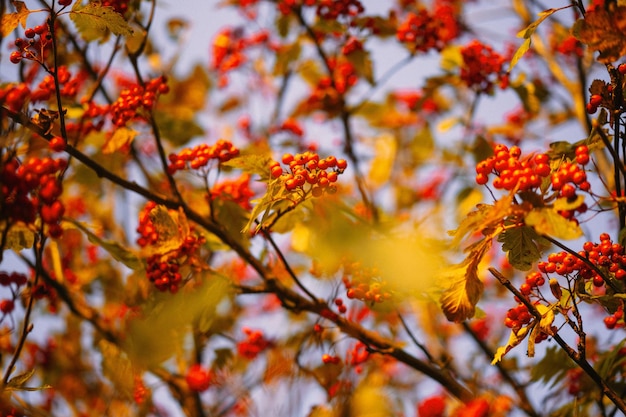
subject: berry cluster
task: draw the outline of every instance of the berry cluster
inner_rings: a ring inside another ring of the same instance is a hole
[[[5,105],[12,111],[20,111],[25,104],[29,98],[31,94],[30,88],[24,83],[17,84],[10,84],[0,89],[0,104]]]
[[[87,77],[87,73],[83,71],[80,72],[73,77],[67,67],[63,66],[59,66],[57,74],[58,81],[61,87],[60,92],[61,96],[70,98],[75,97],[82,86]],[[38,89],[34,90],[30,98],[33,102],[49,100],[53,95],[55,91],[55,83],[53,75],[46,75],[42,80],[38,86]]]
[[[218,84],[221,88],[228,85],[228,79],[226,74],[230,71],[239,67],[248,61],[246,54],[246,49],[268,43],[269,35],[267,31],[260,31],[245,38],[242,28],[225,28],[218,33],[214,39],[212,45],[212,56],[211,67],[220,73]]]
[[[503,67],[508,60],[507,58],[493,51],[491,47],[482,43],[477,40],[473,40],[467,45],[461,48],[461,55],[463,59],[463,64],[461,65],[460,78],[468,87],[480,92],[489,94],[493,92],[494,83],[499,82],[501,86],[506,85],[508,79]]]
[[[456,17],[457,14],[451,2],[445,0],[435,1],[434,9],[432,13],[425,9],[421,9],[416,13],[410,12],[402,23],[398,27],[396,34],[397,39],[401,42],[406,44],[414,52],[426,52],[432,49],[439,51],[443,50],[450,42],[459,36],[460,32],[460,25]]]
[[[270,173],[272,178],[279,179],[283,182],[287,191],[297,191],[307,193],[310,191],[314,197],[319,197],[325,192],[333,193],[337,190],[334,184],[347,167],[347,162],[343,159],[337,159],[334,155],[320,160],[319,154],[309,151],[303,153],[294,155],[288,153],[282,156],[282,163],[289,166],[289,170],[285,172],[278,161],[273,161],[270,165]],[[304,187],[308,183],[310,187],[307,192]]]
[[[197,170],[208,165],[211,160],[217,160],[220,162],[226,162],[239,155],[239,149],[234,146],[230,141],[220,139],[213,145],[203,144],[190,148],[185,148],[177,154],[170,154],[168,158],[170,163],[168,166],[168,171],[171,175],[180,170],[188,169]]]
[[[251,178],[249,174],[245,174],[234,180],[225,180],[215,185],[210,192],[210,196],[208,196],[211,200],[218,198],[234,202],[246,210],[251,210],[252,208],[250,201],[250,198],[254,196],[254,192],[250,188],[250,180]]]
[[[193,227],[190,227],[189,233],[183,240],[180,246],[165,254],[156,254],[149,256],[146,260],[146,274],[148,278],[156,287],[159,291],[169,291],[173,293],[177,292],[182,282],[182,275],[180,271],[181,266],[194,263],[196,253],[206,240],[203,235],[195,234]],[[151,213],[157,207],[156,203],[149,201],[139,215],[139,224],[136,230],[140,235],[137,240],[137,244],[142,247],[153,246],[159,247],[159,235],[158,228],[153,222]]]
[[[320,18],[330,20],[335,20],[340,17],[353,17],[363,13],[365,9],[359,0],[319,0],[317,6],[316,13]]]
[[[575,148],[575,162],[564,161],[552,175],[551,180],[552,189],[558,192],[558,196],[566,198],[570,201],[575,201],[577,197],[577,191],[589,192],[591,187],[588,181],[584,167],[590,160],[588,147],[585,145],[581,145]],[[573,218],[575,211],[584,212],[587,210],[587,206],[583,203],[574,210],[561,211],[560,214],[567,218]]]
[[[497,189],[525,191],[538,188],[541,185],[543,178],[548,177],[551,171],[548,154],[538,154],[531,158],[526,158],[520,161],[521,149],[516,146],[510,148],[501,144],[497,144],[494,149],[494,155],[478,163],[476,167],[476,182],[480,185],[486,184],[489,180],[489,174],[495,174],[496,176],[493,181],[493,186]]]
[[[237,342],[237,351],[239,355],[250,360],[254,359],[263,351],[272,345],[272,342],[265,338],[261,330],[255,330],[245,327],[242,330],[247,339]]]
[[[277,5],[279,12],[284,15],[287,15],[291,13],[291,11],[297,9],[302,6],[306,6],[310,7],[316,4],[317,0],[278,0]]]
[[[333,355],[326,353],[322,355],[322,362],[325,364],[339,364],[341,360],[339,356]]]
[[[206,369],[200,364],[193,364],[188,370],[185,379],[190,390],[197,392],[202,392],[207,390],[210,386],[213,380],[213,376],[210,371]]]
[[[0,169],[0,195],[2,199],[0,203],[0,218],[6,219],[10,222],[21,221],[30,225],[35,221],[38,213],[43,223],[47,225],[48,234],[52,237],[60,237],[63,231],[59,223],[65,211],[63,203],[58,199],[62,192],[62,186],[57,174],[67,168],[67,161],[62,159],[53,159],[48,157],[40,158],[33,157],[27,160],[22,164],[15,158],[8,159]]]
[[[166,76],[161,76],[147,82],[144,86],[135,85],[125,89],[121,92],[119,97],[110,107],[113,122],[116,127],[124,127],[129,121],[137,118],[141,118],[140,113],[141,109],[148,111],[152,110],[159,95],[168,93],[169,89]]]
[[[600,94],[592,94],[589,99],[589,100],[586,105],[586,110],[588,114],[592,114],[596,113],[598,109],[601,105],[605,107],[606,104],[602,95]]]
[[[553,49],[560,54],[565,56],[581,58],[583,55],[583,50],[582,43],[574,36],[570,34],[563,39],[556,40],[554,45],[552,45]]]
[[[51,46],[51,41],[52,37],[46,24],[42,24],[35,27],[25,29],[24,34],[25,38],[17,38],[15,41],[15,45],[18,49],[10,54],[10,61],[15,64],[18,63],[24,59],[33,61],[43,63]]]
[[[122,15],[124,15],[128,9],[129,5],[130,2],[126,0],[103,0],[101,4],[105,7],[110,7],[116,12]]]
[[[380,303],[393,297],[390,292],[385,290],[387,283],[378,278],[379,274],[377,268],[363,267],[359,262],[345,262],[343,268],[343,272],[342,281],[347,291],[346,294],[349,299],[357,299],[365,302]]]

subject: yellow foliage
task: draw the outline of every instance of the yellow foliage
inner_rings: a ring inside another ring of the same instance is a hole
[[[397,149],[397,144],[394,136],[386,132],[375,139],[375,156],[372,162],[369,174],[369,180],[374,187],[379,187],[388,181],[390,177],[395,160]]]

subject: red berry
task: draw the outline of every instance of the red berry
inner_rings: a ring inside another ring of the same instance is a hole
[[[622,75],[626,75],[626,63],[623,63],[618,66],[618,70]]]
[[[61,152],[65,150],[66,146],[65,140],[61,137],[57,136],[55,136],[49,140],[49,148],[55,152]]]
[[[19,63],[22,59],[22,55],[21,53],[17,51],[13,51],[10,55],[10,61],[14,64],[15,64]]]
[[[58,2],[60,6],[67,6],[71,5],[72,1],[73,0],[59,0]]]
[[[597,107],[602,103],[602,96],[597,94],[592,94],[589,100],[589,102],[592,106]]]
[[[24,33],[25,37],[31,39],[35,37],[36,33],[34,29],[32,28],[27,28]]]
[[[12,312],[15,306],[14,302],[15,301],[7,299],[3,299],[5,300],[0,301],[0,310],[3,314],[7,314]]]
[[[200,392],[206,391],[209,387],[211,383],[211,377],[210,373],[199,364],[193,364],[189,369],[185,378],[188,385],[189,389],[193,391]]]

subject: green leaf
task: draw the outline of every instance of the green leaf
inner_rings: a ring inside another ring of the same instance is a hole
[[[248,235],[240,232],[246,225],[248,218],[248,213],[240,206],[236,202],[231,201],[218,198],[212,201],[212,207],[215,213],[215,219],[228,233],[232,237],[240,243],[244,247],[248,247],[249,243]]]
[[[549,386],[553,386],[566,377],[567,371],[575,366],[574,362],[568,357],[565,351],[555,346],[549,346],[546,350],[541,359],[536,365],[530,368],[530,372],[531,380],[543,383]]]
[[[16,252],[33,247],[35,236],[34,232],[23,223],[17,223],[12,225],[11,225],[6,237],[5,247],[2,249],[10,249]]]
[[[13,4],[18,12],[6,14],[5,13],[2,17],[0,25],[1,29],[1,33],[3,38],[8,36],[16,29],[19,24],[25,29],[27,24],[27,18],[31,12],[23,1],[12,1],[12,5]]]
[[[109,31],[118,36],[130,36],[133,32],[131,27],[121,14],[117,13],[112,7],[106,6],[102,6],[100,3],[90,2],[83,7],[80,1],[76,1],[70,13],[70,17],[83,38],[88,41],[103,39],[107,36]]]
[[[520,227],[510,228],[501,233],[498,237],[498,241],[503,243],[502,249],[508,253],[508,260],[511,265],[518,270],[525,271],[531,269],[533,263],[541,258],[542,250],[550,246],[549,242],[543,238],[532,228],[528,226],[522,226]]]
[[[200,126],[192,119],[178,117],[168,111],[157,111],[155,114],[155,120],[163,138],[164,138],[170,143],[175,146],[183,146],[193,139],[204,135],[204,129]]]
[[[143,264],[137,256],[130,250],[124,247],[115,241],[107,240],[102,239],[92,232],[84,225],[78,221],[68,220],[70,222],[86,234],[90,242],[97,245],[105,250],[112,255],[114,259],[122,263],[129,268],[133,270],[139,270],[143,269]]]
[[[542,235],[546,235],[554,238],[567,240],[574,239],[582,236],[583,234],[582,230],[578,224],[565,218],[559,214],[552,208],[543,207],[545,208],[536,208],[530,211],[525,217],[525,223],[529,226],[533,227],[536,232]]]

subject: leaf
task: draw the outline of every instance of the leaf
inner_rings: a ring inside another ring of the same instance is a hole
[[[157,111],[154,116],[158,127],[163,137],[170,143],[176,146],[183,146],[193,139],[204,135],[204,129],[200,126],[192,119],[177,117],[176,114],[168,111]],[[179,112],[183,108],[178,108]]]
[[[573,34],[577,39],[600,52],[597,60],[602,63],[610,63],[615,61],[626,54],[626,6],[617,6],[610,9],[607,7],[597,7],[587,12],[584,18],[576,21],[572,29]]]
[[[185,338],[193,328],[197,328],[201,322],[205,330],[209,328],[206,324],[212,322],[216,315],[217,306],[229,293],[230,284],[226,278],[213,273],[204,273],[196,278],[201,284],[188,291],[182,290],[175,294],[166,294],[160,293],[150,302],[145,305],[140,317],[129,322],[123,343],[123,349],[128,355],[134,365],[146,368],[159,365],[182,349]]]
[[[536,365],[531,367],[530,370],[531,380],[539,382],[551,386],[553,386],[561,380],[566,377],[568,370],[575,366],[574,362],[568,357],[565,351],[555,346],[549,346],[546,350],[541,359]]]
[[[288,208],[290,202],[286,202],[286,197],[290,194],[286,190],[283,183],[278,179],[272,179],[268,184],[268,191],[259,199],[251,201],[256,204],[253,208],[247,223],[245,227],[243,228],[242,233],[248,233],[254,223],[258,221],[259,223],[258,227],[260,227],[266,223],[272,213],[276,214],[279,212]],[[262,213],[262,216],[260,220],[258,218]]]
[[[374,79],[372,62],[369,51],[363,49],[353,51],[345,56],[350,63],[354,66],[355,72],[366,80],[373,85],[375,81]]]
[[[523,327],[516,332],[512,330],[506,345],[498,348],[494,354],[494,358],[490,364],[494,365],[500,361],[501,361],[503,356],[516,346],[520,344],[526,337],[529,333],[529,327]]]
[[[103,339],[97,344],[102,357],[101,363],[103,375],[113,383],[116,389],[128,398],[132,398],[134,386],[134,376],[132,364],[126,353],[109,341]]]
[[[105,143],[102,149],[102,153],[106,155],[114,153],[120,151],[127,153],[129,149],[130,145],[135,137],[137,136],[138,132],[133,129],[122,127],[116,129],[110,137],[106,139]]]
[[[242,170],[244,172],[251,174],[257,174],[263,179],[269,178],[269,168],[272,158],[269,154],[243,154],[221,164],[222,165]]]
[[[374,147],[375,145],[375,156],[371,163],[371,168],[369,172],[369,180],[374,187],[379,187],[386,183],[390,177],[393,168],[397,150],[397,143],[395,137],[388,133],[384,133],[375,139]]]
[[[507,217],[512,213],[512,208],[513,196],[509,194],[497,200],[493,205],[479,204],[475,210],[467,214],[456,230],[449,232],[454,238],[450,245],[456,246],[468,235],[474,234],[488,229],[492,229],[499,226],[503,221]]]
[[[451,278],[453,282],[442,294],[440,300],[441,306],[444,313],[449,321],[460,322],[473,317],[475,313],[475,307],[481,296],[483,291],[484,285],[478,276],[478,266],[485,254],[491,246],[492,242],[492,235],[482,239],[471,247],[465,261],[456,267]]]
[[[169,210],[164,206],[158,205],[149,212],[149,217],[158,236],[157,242],[142,249],[142,254],[147,257],[157,254],[165,254],[178,249],[183,243],[185,238],[189,233],[189,229],[187,221],[182,209],[178,212],[173,210]]]
[[[545,235],[559,239],[575,239],[584,235],[578,224],[565,218],[559,214],[552,208],[543,207],[545,208],[536,208],[530,211],[525,217],[525,223],[529,226],[533,227],[536,232],[541,235]]]
[[[27,18],[31,12],[23,1],[12,1],[12,3],[15,7],[17,11],[15,13],[3,14],[0,25],[1,27],[1,33],[3,38],[8,36],[16,29],[19,24],[25,29],[27,24]]]
[[[568,198],[564,197],[559,198],[555,201],[553,206],[555,210],[559,211],[574,210],[581,206],[585,200],[585,196],[579,193],[576,198],[570,201]]]
[[[539,18],[517,34],[517,38],[518,37],[525,39],[513,56],[510,63],[508,71],[509,73],[513,68],[523,56],[530,48],[531,44],[531,38],[540,24],[547,18],[557,11],[563,9],[561,8],[558,9],[550,9],[543,11],[539,13]]]
[[[131,27],[121,14],[117,13],[112,7],[106,6],[96,2],[90,2],[83,7],[80,1],[76,1],[70,13],[70,17],[83,38],[88,41],[105,38],[109,31],[118,36],[130,36],[133,32]]]
[[[518,48],[515,53],[511,59],[508,70],[508,72],[511,72],[512,70],[516,65],[519,61],[526,53],[530,48],[531,44],[531,38],[529,37],[524,40],[524,41]]]
[[[3,249],[10,249],[16,252],[18,252],[24,249],[28,249],[33,247],[35,236],[34,232],[23,223],[16,223],[11,225],[9,230],[6,236],[6,240],[5,245]]]
[[[515,268],[522,271],[527,271],[531,268],[533,263],[541,258],[542,250],[550,246],[549,242],[539,236],[535,230],[528,226],[521,226],[507,229],[498,236],[498,241],[503,243],[502,250],[507,252],[509,263]]]
[[[115,241],[102,239],[88,229],[86,226],[79,222],[70,219],[69,222],[70,222],[86,234],[90,242],[97,245],[105,250],[112,255],[114,259],[122,263],[129,268],[133,270],[139,270],[143,269],[143,264],[137,256],[130,250],[124,247]]]

